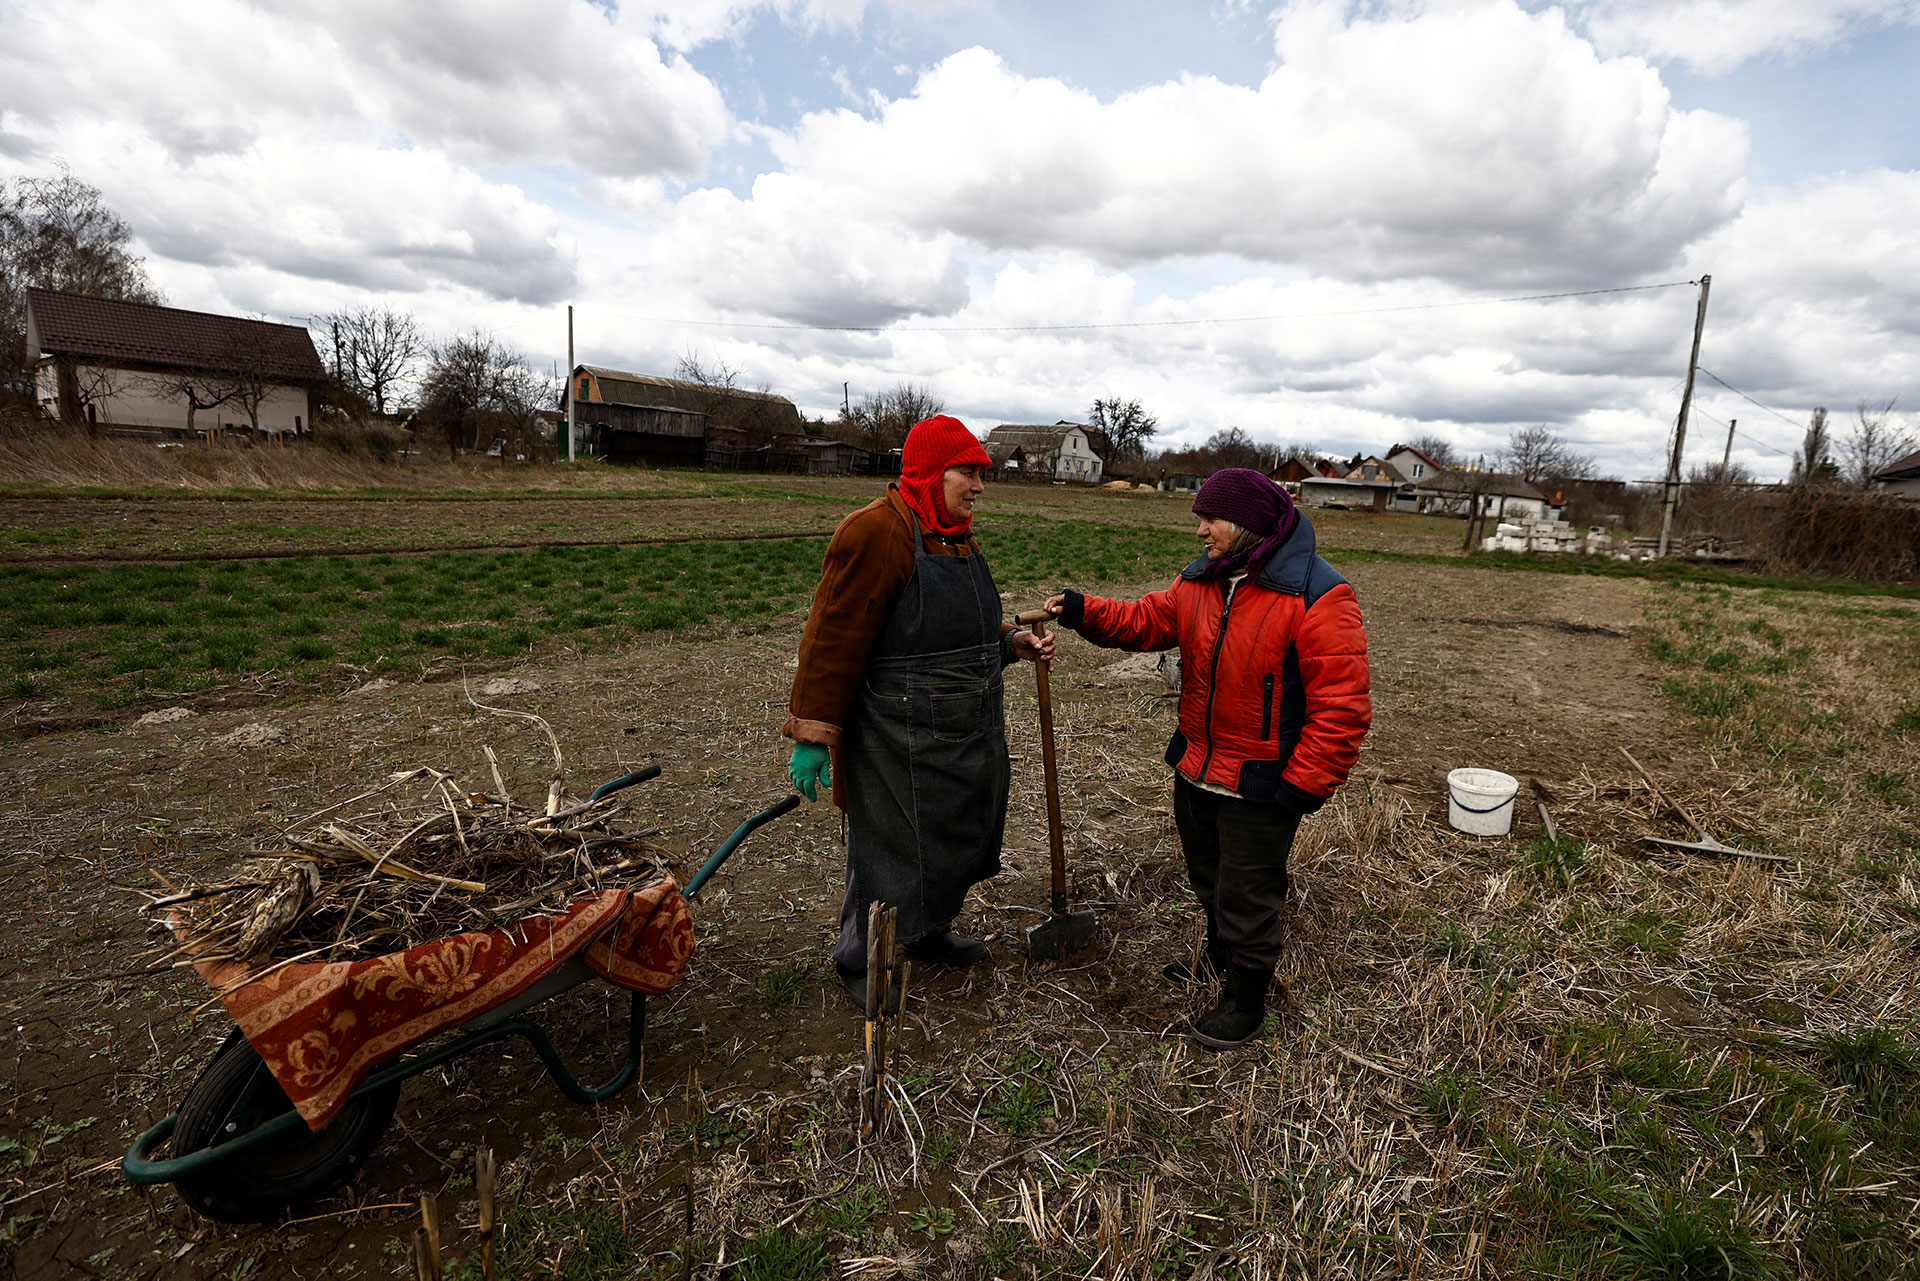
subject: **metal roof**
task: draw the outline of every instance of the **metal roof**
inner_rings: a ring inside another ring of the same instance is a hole
[[[758,401],[793,409],[793,403],[787,398],[764,392],[725,388],[590,365],[577,367],[593,375],[603,400],[609,403],[697,412],[703,412],[717,395]]]
[[[1885,481],[1920,478],[1920,450],[1891,463],[1884,468],[1874,473],[1872,479]]]

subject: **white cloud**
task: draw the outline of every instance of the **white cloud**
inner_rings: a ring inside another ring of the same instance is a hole
[[[242,150],[205,155],[183,168],[152,138],[99,126],[82,126],[61,134],[62,147],[106,165],[109,204],[135,212],[141,242],[151,253],[218,273],[246,267],[383,293],[411,293],[451,284],[490,300],[552,301],[573,281],[574,249],[560,237],[558,218],[511,186],[489,183],[434,152],[370,150],[321,141],[300,147],[285,138],[255,140]],[[353,174],[353,199],[340,198],[343,174]]]
[[[1480,284],[1608,280],[1667,268],[1687,244],[1732,218],[1743,194],[1744,126],[1720,116],[1673,110],[1656,74],[1637,60],[1602,61],[1555,11],[1533,16],[1505,0],[1440,13],[1347,22],[1340,4],[1301,4],[1279,19],[1275,38],[1282,65],[1257,88],[1192,75],[1103,101],[1054,79],[1024,77],[980,47],[950,56],[871,117],[847,110],[815,112],[775,145],[786,168],[820,183],[847,203],[884,210],[923,232],[953,231],[992,251],[1081,250],[1112,266],[1226,252],[1362,280],[1417,274]]]
[[[700,299],[699,310],[775,316],[805,324],[883,325],[912,314],[950,312],[966,301],[966,279],[952,234],[912,235],[862,206],[843,201],[803,179],[776,173],[758,177],[747,201],[719,189],[703,189],[686,196],[654,237],[650,254],[654,277],[666,287]]]
[[[1831,48],[1870,24],[1920,22],[1920,5],[1913,0],[1578,0],[1570,8],[1601,51],[1638,55],[1662,61],[1684,62],[1707,74],[1721,74],[1753,57],[1772,54],[1795,56]]]
[[[643,20],[611,15],[585,0],[471,3],[444,9],[343,0],[208,1],[190,5],[85,0],[52,11],[9,9],[0,50],[0,82],[9,86],[4,149],[35,169],[65,157],[128,218],[152,253],[237,278],[281,275],[393,294],[456,288],[481,299],[551,302],[574,282],[574,249],[559,233],[559,216],[497,171],[535,163],[579,177],[617,206],[657,210],[664,201],[659,175],[697,172],[733,127],[716,88],[678,56],[662,59]]]
[[[732,126],[718,89],[679,57],[662,58],[643,20],[608,14],[586,0],[479,1],[448,7],[385,4],[367,0],[207,0],[187,7],[126,0],[83,0],[60,9],[9,16],[9,38],[0,49],[0,75],[16,88],[20,111],[46,123],[109,112],[141,122],[185,161],[201,153],[238,150],[253,135],[276,127],[438,148],[470,164],[571,163],[593,174],[696,173]]]
[[[1896,395],[1909,399],[1920,384],[1920,197],[1920,173],[1881,170],[1818,180],[1789,191],[1766,192],[1756,199],[1740,221],[1701,247],[1700,261],[1712,264],[1715,276],[1701,363],[1797,422],[1813,404],[1839,408]],[[1794,434],[1792,426],[1709,385],[1719,416],[1738,415],[1760,433],[1782,441]]]
[[[678,56],[662,58],[645,15],[616,8],[611,14],[585,0],[469,0],[454,6],[395,5],[375,0],[259,0],[272,6],[289,28],[282,40],[326,48],[336,81],[352,98],[358,115],[397,127],[418,143],[445,147],[473,163],[570,162],[589,173],[620,177],[653,172],[695,173],[704,167],[710,149],[726,138],[730,121],[717,87]]]

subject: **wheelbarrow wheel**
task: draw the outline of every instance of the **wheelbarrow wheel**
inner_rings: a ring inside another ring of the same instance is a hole
[[[272,1221],[290,1206],[320,1197],[340,1185],[379,1143],[395,1112],[401,1086],[396,1082],[348,1103],[336,1121],[316,1134],[302,1125],[176,1182],[179,1193],[192,1208],[211,1218],[233,1224]],[[236,1028],[208,1063],[181,1104],[171,1142],[173,1155],[184,1156],[246,1133],[291,1110],[292,1105],[250,1043]]]

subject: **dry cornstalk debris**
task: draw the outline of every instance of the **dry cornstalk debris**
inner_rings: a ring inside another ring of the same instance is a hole
[[[364,959],[465,931],[509,928],[527,916],[555,912],[602,889],[645,884],[666,871],[666,854],[647,843],[658,829],[630,830],[621,823],[628,798],[615,793],[597,801],[566,797],[557,776],[561,754],[553,745],[556,775],[542,804],[524,805],[508,794],[496,763],[491,770],[495,792],[470,791],[445,770],[424,766],[400,772],[342,805],[329,806],[288,826],[276,839],[253,850],[227,880],[171,887],[141,909],[181,936],[161,960],[233,960],[257,970],[291,956],[328,961]]]

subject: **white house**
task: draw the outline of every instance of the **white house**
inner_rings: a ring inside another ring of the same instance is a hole
[[[1104,461],[1096,447],[1093,429],[1084,424],[1062,420],[1051,426],[1007,424],[991,429],[985,443],[987,451],[1006,474],[1096,485],[1102,477]]]
[[[1307,477],[1297,482],[1298,500],[1302,505],[1386,510],[1398,482],[1390,478],[1359,479],[1348,477]]]
[[[326,375],[307,330],[298,326],[36,289],[27,290],[27,345],[35,361],[36,399],[49,416],[98,428],[171,433],[229,430],[296,435],[312,430],[316,394]]]
[[[1539,489],[1517,476],[1501,473],[1480,473],[1449,471],[1424,483],[1409,482],[1396,497],[1396,505],[1402,510],[1415,510],[1441,515],[1468,516],[1476,494],[1480,513],[1502,520],[1555,520],[1560,512]],[[1401,506],[1410,499],[1414,507]]]
[[[1421,451],[1410,446],[1396,445],[1385,458],[1385,462],[1404,480],[1419,484],[1448,471],[1446,467]]]
[[[1920,501],[1920,450],[1893,462],[1874,474],[1872,478],[1881,491],[1906,499]]]

